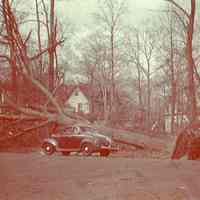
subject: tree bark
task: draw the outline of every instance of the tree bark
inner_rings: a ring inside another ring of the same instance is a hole
[[[196,120],[197,116],[197,107],[196,98],[196,94],[195,90],[196,90],[195,86],[194,75],[194,67],[193,50],[193,40],[194,24],[196,8],[196,2],[195,0],[191,0],[191,12],[189,18],[189,22],[187,26],[187,39],[186,50],[187,60],[188,86],[188,99],[189,103],[190,113],[189,118],[190,116],[190,121],[192,121]]]
[[[174,64],[174,53],[173,36],[173,29],[172,18],[172,14],[170,17],[170,58],[171,64],[170,62],[171,78],[171,134],[174,134],[174,129],[175,119],[176,103],[176,83],[175,79]]]
[[[148,59],[147,64],[147,68],[148,66],[147,73],[147,91],[148,89],[147,93],[148,97],[147,98],[147,129],[150,130],[151,126],[151,86],[150,71],[150,63]]]
[[[39,0],[35,0],[36,11],[37,27],[37,31],[38,47],[38,51],[41,52],[42,50],[41,39],[41,35],[40,37],[41,33],[40,18],[39,14],[38,1]],[[39,63],[40,67],[39,65],[40,68],[39,75],[41,79],[42,70],[43,72],[42,67],[43,69],[42,64],[43,64],[42,61],[42,54],[39,58]]]
[[[17,102],[18,98],[18,90],[17,73],[17,64],[16,66],[17,61],[16,50],[16,46],[15,41],[10,38],[9,38],[8,42],[10,49],[10,60],[11,72],[12,88],[13,96],[13,100]],[[2,0],[2,8],[4,17],[4,21],[6,29],[8,36],[12,35],[14,34],[13,30],[13,26],[14,26],[13,22],[11,18],[9,4],[10,3],[6,0]]]
[[[195,121],[197,118],[197,111],[196,92],[194,76],[195,70],[195,65],[193,57],[193,41],[194,25],[196,10],[196,0],[190,0],[190,6],[191,4],[190,13],[186,12],[188,11],[186,10],[173,0],[165,0],[171,3],[178,9],[182,12],[187,19],[187,24],[186,29],[187,27],[186,34],[186,48],[187,68],[187,72],[188,92],[188,107],[189,107],[188,111],[188,115],[190,122]]]
[[[140,109],[143,108],[142,93],[141,79],[141,75],[140,62],[140,43],[139,38],[139,34],[137,31],[136,35],[137,33],[136,38],[137,36],[137,53],[136,57],[137,56],[136,60],[136,64],[138,75],[137,77],[138,81],[138,97],[139,105]]]
[[[111,113],[112,113],[115,106],[114,107],[115,103],[115,85],[114,70],[115,66],[113,65],[115,65],[114,60],[115,59],[114,56],[114,28],[113,26],[115,25],[111,25],[111,33],[110,31],[111,37],[111,103],[110,101],[111,105],[110,103]]]
[[[54,43],[54,12],[55,0],[51,0],[50,17],[50,31],[49,46],[50,46],[49,53],[49,88],[51,92],[53,91],[54,87],[54,75],[55,71],[54,66],[54,48],[52,48]]]

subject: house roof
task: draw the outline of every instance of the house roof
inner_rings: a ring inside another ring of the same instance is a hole
[[[90,92],[90,88],[88,84],[71,85],[66,85],[64,84],[62,85],[61,85],[57,92],[57,96],[59,100],[60,103],[63,104],[67,101],[72,94],[77,88],[89,99],[91,96]]]
[[[91,97],[91,86],[90,88],[89,84],[81,84],[76,88],[79,88],[88,99]]]

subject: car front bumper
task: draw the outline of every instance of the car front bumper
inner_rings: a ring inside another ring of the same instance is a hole
[[[101,146],[100,149],[100,151],[105,151],[116,152],[120,149],[119,148],[110,146]]]

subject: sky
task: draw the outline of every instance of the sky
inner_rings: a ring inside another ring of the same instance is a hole
[[[63,0],[57,0],[56,3],[56,8],[58,16],[64,17],[68,17],[70,21],[78,27],[83,28],[81,27],[85,27],[92,28],[90,27],[94,24],[93,17],[90,15],[99,9],[98,8],[97,4],[98,0],[67,0],[69,1]],[[139,25],[146,18],[154,12],[150,11],[151,10],[156,10],[160,8],[163,4],[165,0],[129,0],[129,13],[127,16],[130,23],[138,24]]]
[[[92,31],[95,24],[94,19],[92,15],[92,13],[98,12],[98,1],[101,1],[99,0],[55,0],[56,14],[58,17],[60,22],[64,24],[69,24],[70,22],[75,29],[77,34],[79,33],[77,32],[83,33],[84,31],[87,32],[87,30]],[[128,4],[128,8],[129,10],[126,15],[128,24],[135,25],[133,26],[138,26],[147,18],[153,14],[158,13],[151,10],[159,10],[164,4],[164,0],[125,0]],[[35,2],[32,0],[19,0],[18,7],[19,10],[29,10],[30,18],[35,18]],[[48,2],[49,4],[50,0],[45,0],[47,4]],[[28,27],[28,25],[25,26]]]
[[[69,20],[76,28],[76,35],[74,38],[79,38],[78,40],[83,36],[84,38],[84,33],[88,34],[87,33],[87,31],[93,31],[94,26],[96,25],[93,18],[92,13],[98,12],[98,0],[67,0],[69,1],[63,0],[57,0],[56,3],[56,8],[57,14],[60,19],[62,19],[62,20],[64,24],[65,20]],[[134,24],[134,26],[138,26],[147,18],[153,14],[157,13],[151,11],[155,10],[153,11],[159,10],[162,6],[164,2],[164,0],[127,0],[129,4],[128,5],[129,11],[127,14],[127,20],[128,24]],[[80,33],[80,38],[76,36]],[[77,39],[73,40],[74,41]]]

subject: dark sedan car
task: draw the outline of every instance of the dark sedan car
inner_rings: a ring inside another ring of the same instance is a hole
[[[60,130],[56,133],[52,134],[53,135],[49,138],[45,139],[43,143],[42,148],[45,153],[45,154],[50,155],[54,153],[55,152],[62,152],[63,155],[68,155],[72,152],[77,152],[87,156],[91,155],[93,153],[100,153],[101,156],[107,156],[109,155],[111,151],[116,151],[117,149],[112,147],[112,140],[108,137],[98,133],[98,131],[90,127],[84,126],[75,126],[73,127],[65,127],[64,129]]]

